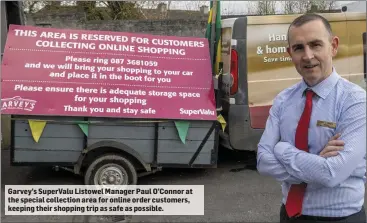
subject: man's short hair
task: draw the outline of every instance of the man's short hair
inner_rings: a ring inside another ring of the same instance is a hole
[[[313,13],[306,13],[296,18],[290,25],[288,29],[287,35],[288,37],[288,43],[289,41],[289,31],[292,26],[297,27],[299,27],[309,22],[317,20],[321,20],[329,34],[331,38],[333,36],[333,32],[330,24],[327,19],[326,20],[323,16]]]

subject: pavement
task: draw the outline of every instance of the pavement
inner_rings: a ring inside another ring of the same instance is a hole
[[[254,161],[254,154],[230,152],[220,154],[222,158],[217,169],[167,169],[153,175],[146,176],[139,179],[139,184],[146,185],[150,184],[155,185],[173,184],[178,185],[190,185],[194,184],[205,185],[205,216],[132,216],[131,222],[276,222],[278,218],[280,199],[280,184],[268,177],[260,176],[254,168],[254,163],[244,168],[246,163],[250,160]],[[82,217],[62,216],[4,216],[4,185],[17,185],[21,184],[32,185],[41,185],[45,184],[54,185],[77,185],[83,183],[82,178],[66,171],[61,170],[57,172],[51,168],[43,167],[13,167],[9,165],[9,150],[2,150],[2,173],[1,177],[2,193],[2,215],[1,222],[82,222]]]

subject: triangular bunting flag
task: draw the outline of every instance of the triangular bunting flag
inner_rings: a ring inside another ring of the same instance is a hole
[[[39,140],[42,134],[47,122],[46,121],[36,120],[28,120],[29,125],[31,130],[32,135],[34,140],[38,143]]]
[[[89,130],[88,132],[89,126],[88,124],[79,123],[78,125],[85,135],[88,137],[88,134]]]
[[[221,115],[217,116],[217,119],[220,124],[221,122],[222,129],[224,133],[224,131],[226,126],[226,122],[222,115],[220,114]]]
[[[175,121],[175,125],[177,129],[179,136],[182,142],[185,144],[187,134],[189,126],[190,123],[186,121]]]

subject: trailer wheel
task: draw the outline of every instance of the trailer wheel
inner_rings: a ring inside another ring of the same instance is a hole
[[[107,154],[101,156],[97,158],[89,165],[85,174],[84,181],[85,185],[136,185],[138,179],[136,170],[133,164],[129,160],[124,157],[120,155],[114,154]],[[103,223],[107,222],[124,223],[130,223],[132,219],[132,215],[113,215],[109,216],[93,215],[84,215],[82,222],[89,223]]]
[[[133,164],[127,159],[119,155],[111,154],[101,156],[93,161],[88,167],[84,179],[84,183],[87,185],[136,185],[138,179],[136,170]]]

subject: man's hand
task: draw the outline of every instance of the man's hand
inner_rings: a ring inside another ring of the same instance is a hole
[[[337,134],[331,138],[327,144],[324,148],[320,153],[319,155],[322,157],[326,158],[328,157],[337,156],[339,151],[343,149],[344,149],[344,143],[342,140],[338,140],[338,138],[342,135],[339,133]]]

